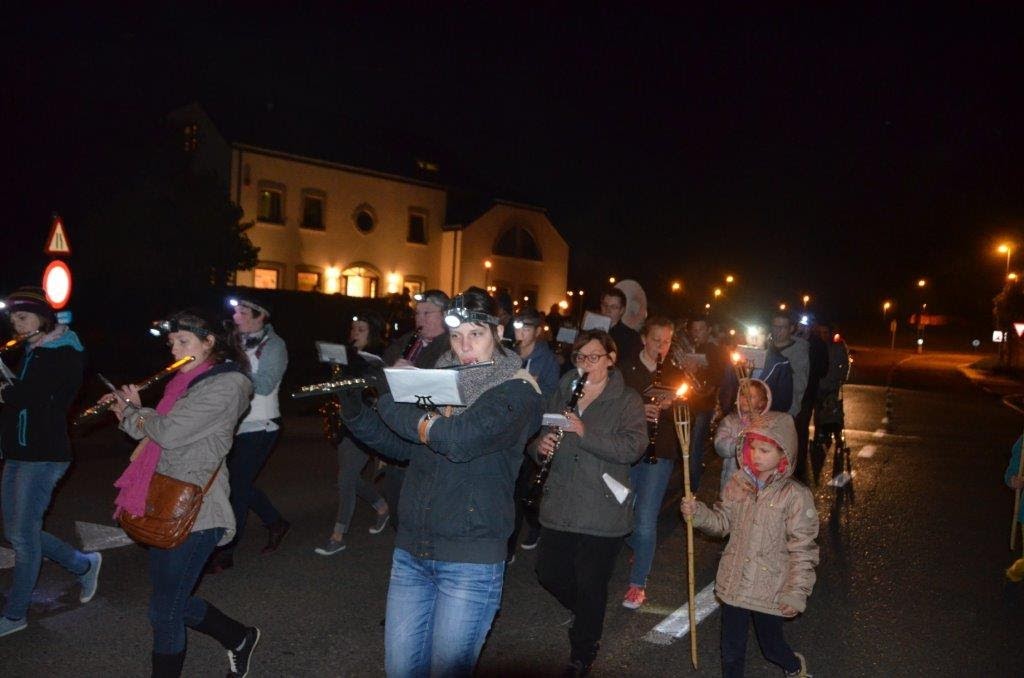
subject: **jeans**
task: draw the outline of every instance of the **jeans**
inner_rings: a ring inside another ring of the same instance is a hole
[[[149,573],[152,589],[149,607],[149,617],[154,637],[153,652],[161,654],[176,654],[185,650],[186,640],[186,626],[195,627],[206,617],[207,605],[205,600],[191,595],[203,570],[204,565],[224,533],[224,528],[215,528],[191,533],[184,543],[172,549],[149,548]]]
[[[254,487],[254,483],[278,437],[280,429],[272,431],[256,431],[236,435],[227,462],[231,492],[230,499],[236,522],[236,534],[226,550],[230,550],[239,543],[243,535],[249,509],[253,510],[267,527],[282,521],[282,517],[262,490]]]
[[[542,526],[536,569],[539,581],[562,605],[573,613],[574,621],[568,632],[571,646],[571,660],[579,660],[588,665],[594,660],[602,633],[607,600],[608,585],[623,541],[623,537],[603,537],[553,530]]]
[[[690,468],[691,489],[695,494],[700,484],[703,470],[703,457],[706,444],[710,434],[710,427],[714,412],[693,412],[693,423],[691,431]]]
[[[65,542],[43,531],[43,517],[50,503],[54,488],[69,467],[70,462],[21,461],[8,459],[5,463],[2,480],[2,509],[5,534],[15,553],[13,581],[2,616],[12,619],[24,619],[26,615],[44,556],[77,576],[85,575],[91,562],[80,552]]]
[[[749,622],[752,617],[756,634],[762,653],[767,660],[781,667],[787,672],[797,671],[800,667],[800,662],[784,639],[783,634],[784,618],[733,606],[722,603],[721,650],[723,673],[724,678],[741,678],[744,674],[744,670]]]
[[[385,633],[385,666],[387,675],[396,678],[423,676],[471,676],[494,617],[499,607],[504,577],[504,562],[489,564],[448,562],[416,558],[403,549],[395,548],[387,601]]]
[[[377,508],[386,505],[383,498],[377,491],[373,484],[366,481],[362,476],[362,471],[370,457],[347,435],[337,447],[338,467],[337,481],[339,494],[339,504],[336,520],[335,531],[342,534],[347,532],[354,509],[357,496]]]
[[[658,518],[668,483],[674,468],[674,459],[658,458],[656,464],[649,464],[642,460],[635,464],[630,470],[630,483],[635,494],[634,501],[634,530],[625,542],[634,551],[634,562],[631,570],[629,584],[644,587],[652,565],[657,542],[657,532]]]

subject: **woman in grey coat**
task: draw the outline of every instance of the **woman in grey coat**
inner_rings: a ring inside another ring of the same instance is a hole
[[[636,391],[626,386],[620,371],[615,369],[616,345],[604,330],[581,331],[574,345],[573,356],[577,369],[566,373],[548,404],[546,412],[560,412],[565,408],[578,379],[585,372],[587,377],[582,394],[574,409],[565,413],[569,423],[558,446],[555,430],[547,429],[532,444],[529,451],[538,461],[554,453],[540,508],[541,535],[536,569],[539,580],[575,617],[569,632],[571,647],[568,675],[584,675],[596,658],[607,601],[607,585],[625,536],[632,530],[632,500],[629,479],[630,466],[640,458],[649,443],[642,399]]]
[[[172,549],[149,547],[149,573],[153,589],[148,612],[153,631],[152,676],[180,676],[185,660],[186,626],[217,639],[227,651],[232,676],[245,676],[261,631],[255,627],[248,627],[232,619],[201,598],[191,595],[204,566],[216,546],[231,541],[235,527],[227,469],[222,467],[232,443],[235,428],[248,407],[253,388],[246,370],[247,362],[240,346],[212,321],[197,312],[186,311],[161,324],[175,361],[190,355],[195,359],[181,368],[166,385],[163,397],[155,408],[142,408],[137,386],[123,386],[122,395],[130,404],[118,399],[112,408],[120,421],[120,428],[139,442],[130,465],[115,485],[122,490],[115,502],[118,508],[137,515],[140,496],[143,506],[153,471],[203,487],[215,475],[188,539]]]

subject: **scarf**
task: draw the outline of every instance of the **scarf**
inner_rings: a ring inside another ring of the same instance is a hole
[[[115,500],[115,520],[125,510],[131,515],[142,516],[145,512],[149,486],[157,467],[163,449],[155,442],[146,438],[140,444],[142,451],[137,454],[114,484],[120,490]],[[213,363],[206,361],[188,372],[177,372],[165,387],[164,393],[155,409],[158,414],[167,415],[194,380],[213,367]]]
[[[504,354],[496,349],[493,357],[494,365],[460,371],[458,377],[459,393],[466,407],[453,407],[452,416],[458,416],[469,408],[487,390],[516,377],[516,373],[522,368],[522,359],[516,354]],[[452,351],[447,351],[436,363],[436,368],[444,368],[456,366],[459,362]]]

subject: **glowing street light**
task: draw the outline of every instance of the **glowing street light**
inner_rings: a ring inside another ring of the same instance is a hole
[[[705,309],[708,310],[710,310],[711,306],[710,302],[705,304]]]
[[[1013,249],[1013,243],[1003,243],[998,246],[997,251],[1002,254],[1006,254],[1006,273],[1009,277],[1010,269],[1010,261]]]
[[[616,278],[613,276],[612,276],[608,278],[608,283],[614,285],[616,282]]]
[[[721,289],[719,288],[715,288],[713,292],[715,298],[717,298],[721,297],[722,293],[723,293]]]
[[[491,260],[487,259],[488,260],[484,260],[483,265],[485,269],[485,288],[489,288],[489,278],[491,269],[493,264],[492,264]]]
[[[883,320],[886,317],[887,313],[892,307],[892,302],[887,300],[882,303],[883,316]]]
[[[1018,274],[1014,272],[1010,272],[1009,274],[1008,272],[1007,279],[1010,281],[1014,281],[1018,280]]]
[[[924,279],[919,279],[917,282],[917,287],[922,288],[926,287],[927,283],[928,282]]]
[[[787,304],[783,303],[780,303],[779,305],[779,309],[780,311],[784,311],[787,310]]]
[[[727,275],[725,279],[726,284],[730,284],[734,283],[735,279],[733,275]]]
[[[674,281],[671,285],[671,291],[674,292],[678,292],[681,290],[682,286],[680,282],[678,281]]]
[[[802,298],[803,306],[804,310],[805,308],[805,311],[810,300],[810,296],[805,294]]]

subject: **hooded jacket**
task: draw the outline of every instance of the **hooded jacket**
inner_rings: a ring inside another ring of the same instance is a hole
[[[4,458],[23,461],[69,462],[72,458],[67,422],[68,411],[82,383],[85,360],[83,347],[76,334],[64,325],[59,325],[35,346],[28,346],[15,372],[18,378],[13,384],[5,386],[0,391],[0,402],[4,403],[2,414],[2,433],[0,437],[0,452]]]
[[[738,388],[737,392],[734,409],[720,421],[714,437],[714,445],[716,453],[723,459],[722,479],[723,479],[722,487],[723,491],[725,483],[739,468],[737,460],[738,444],[741,440],[741,434],[751,421],[741,417],[739,413],[740,395]],[[772,400],[772,393],[770,387],[760,379],[749,379],[764,385],[767,396],[766,406],[756,414],[763,416],[771,410]],[[789,416],[782,413],[773,413],[780,416]]]
[[[692,525],[711,536],[730,536],[716,576],[716,595],[727,604],[768,614],[784,616],[778,606],[785,603],[799,612],[804,611],[814,583],[819,554],[816,542],[819,522],[811,491],[791,477],[796,463],[797,434],[791,416],[769,412],[754,422],[747,431],[770,439],[786,453],[776,470],[759,490],[750,464],[749,447],[744,447],[743,469],[731,477],[720,500],[711,508],[698,502]]]

